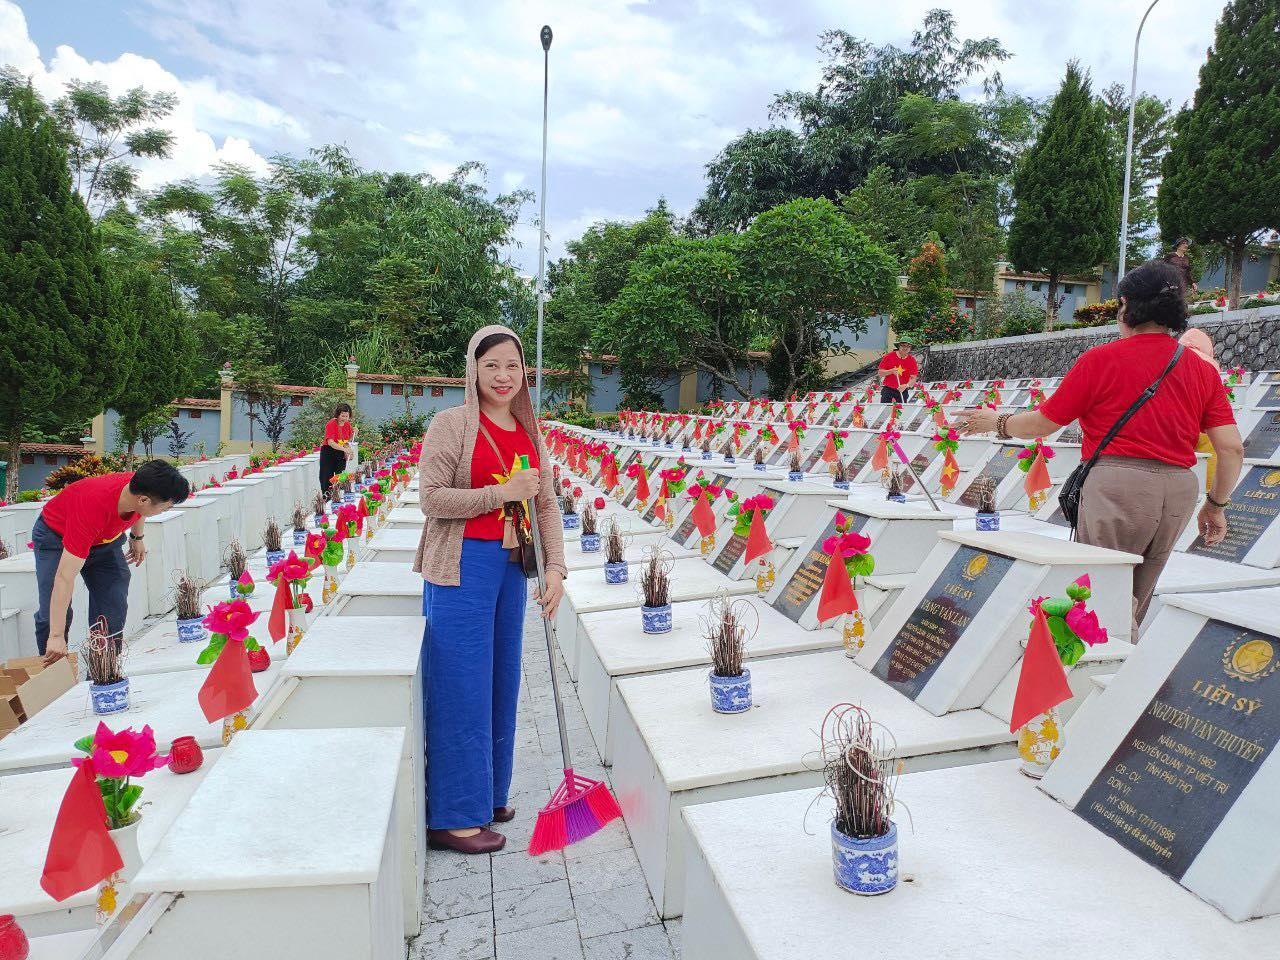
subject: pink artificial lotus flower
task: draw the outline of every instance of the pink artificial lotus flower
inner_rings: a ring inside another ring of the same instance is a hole
[[[1040,611],[1042,603],[1049,598],[1046,596],[1040,596],[1033,599],[1028,608],[1033,617]]]
[[[287,582],[293,582],[309,579],[312,569],[305,559],[298,557],[295,551],[291,550],[288,555],[269,568],[268,573],[268,579],[273,582],[278,582],[282,576]]]
[[[89,761],[96,775],[109,778],[138,777],[167,764],[169,757],[157,755],[154,733],[150,726],[144,726],[140,732],[127,728],[114,733],[101,720],[94,735],[92,752],[89,758],[79,758],[72,761],[76,767]]]
[[[758,509],[767,511],[773,509],[775,503],[773,499],[766,494],[759,494],[745,500],[742,505],[742,509],[747,512],[750,512]]]
[[[244,599],[220,603],[212,608],[202,623],[212,633],[225,635],[232,640],[243,640],[248,637],[249,627],[262,614],[252,611]]]
[[[870,538],[855,532],[851,532],[828,537],[823,544],[824,552],[831,556],[838,556],[843,559],[865,554],[871,543]]]
[[[237,592],[244,596],[251,595],[256,587],[253,579],[248,570],[246,569],[237,580]]]
[[[1096,612],[1087,610],[1082,600],[1074,604],[1065,617],[1067,625],[1077,636],[1089,646],[1108,642],[1107,630],[1100,625]]]

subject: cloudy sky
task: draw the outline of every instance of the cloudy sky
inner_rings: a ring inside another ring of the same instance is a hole
[[[553,255],[595,220],[636,218],[661,195],[683,214],[702,191],[704,165],[737,131],[767,125],[767,106],[775,91],[815,85],[819,70],[815,47],[820,30],[838,27],[878,43],[906,44],[928,7],[952,8],[964,37],[996,35],[1015,56],[1002,69],[1008,87],[1037,96],[1053,92],[1068,59],[1077,58],[1092,70],[1096,86],[1128,79],[1133,32],[1149,0],[652,0],[78,0],[0,0],[0,60],[31,74],[41,92],[54,97],[69,78],[101,79],[116,93],[136,85],[175,91],[182,101],[170,124],[179,138],[173,158],[144,168],[145,186],[203,173],[222,159],[262,168],[265,158],[329,142],[348,144],[363,166],[446,174],[464,160],[483,161],[493,190],[539,186],[542,61],[537,31],[544,22],[553,26],[548,227]],[[1144,35],[1140,87],[1179,104],[1190,97],[1221,6],[1219,0],[1160,0]],[[511,255],[530,273],[536,268],[536,231],[530,207]]]

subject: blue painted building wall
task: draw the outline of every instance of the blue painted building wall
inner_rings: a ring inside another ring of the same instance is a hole
[[[1086,283],[1060,283],[1058,295],[1061,301],[1058,314],[1059,318],[1070,318],[1076,309],[1088,303]],[[1022,290],[1028,300],[1042,306],[1047,304],[1049,282],[1033,280],[1018,281],[1012,278],[1002,278],[1000,292],[1005,295],[1017,292],[1019,281],[1024,284]],[[1106,290],[1104,277],[1104,291]]]
[[[200,455],[199,444],[204,443],[203,453],[211,457],[215,455],[220,441],[220,409],[178,407],[176,411],[176,418],[180,430],[190,433],[184,455],[188,457]],[[122,452],[125,448],[118,438],[119,416],[115,410],[107,410],[104,415],[105,433],[105,449],[109,452]],[[169,440],[162,434],[153,445],[154,452],[160,456],[170,456]],[[135,444],[133,452],[138,456],[144,453],[141,444]]]
[[[890,320],[889,315],[881,314],[865,319],[865,328],[860,333],[854,325],[847,325],[832,337],[832,343],[855,350],[874,350],[883,351],[887,349]]]

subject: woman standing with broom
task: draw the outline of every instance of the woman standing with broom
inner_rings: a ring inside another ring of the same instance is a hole
[[[430,847],[479,854],[501,850],[506,839],[488,827],[511,820],[516,812],[506,805],[512,772],[527,580],[516,547],[515,522],[524,520],[523,512],[511,508],[528,501],[537,514],[546,585],[538,599],[544,618],[553,619],[562,597],[565,568],[562,527],[550,475],[538,472],[546,457],[529,394],[522,344],[509,328],[493,324],[476,331],[468,346],[464,405],[440,411],[431,422],[423,444],[419,468],[421,507],[426,519],[414,567],[424,578],[424,614],[427,620],[422,654],[425,707]],[[521,457],[527,457],[530,469],[515,469]]]

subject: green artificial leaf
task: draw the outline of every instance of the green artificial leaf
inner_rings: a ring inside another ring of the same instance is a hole
[[[227,635],[216,633],[211,635],[210,642],[202,652],[198,655],[197,662],[200,665],[206,665],[214,663],[227,642]]]
[[[1068,586],[1066,591],[1069,597],[1074,601],[1083,601],[1088,600],[1091,596],[1091,589],[1080,584],[1073,583]]]
[[[1041,602],[1041,606],[1047,618],[1064,618],[1073,605],[1071,601],[1063,598],[1049,598]]]
[[[854,557],[855,570],[856,575],[865,577],[869,576],[874,572],[875,566],[875,561],[873,556],[869,554],[864,554]]]
[[[1062,617],[1052,616],[1046,620],[1060,656],[1063,660],[1064,664],[1073,644],[1081,642],[1070,628]]]
[[[247,651],[254,652],[261,650],[262,648],[256,638],[250,636],[246,638],[245,645]]]
[[[94,739],[94,735],[87,735],[75,741],[74,745],[75,749],[87,754],[91,754],[93,750]]]
[[[1065,667],[1070,667],[1079,661],[1085,652],[1085,643],[1077,637],[1073,637],[1070,643],[1067,645],[1065,650],[1059,646],[1059,654]]]

